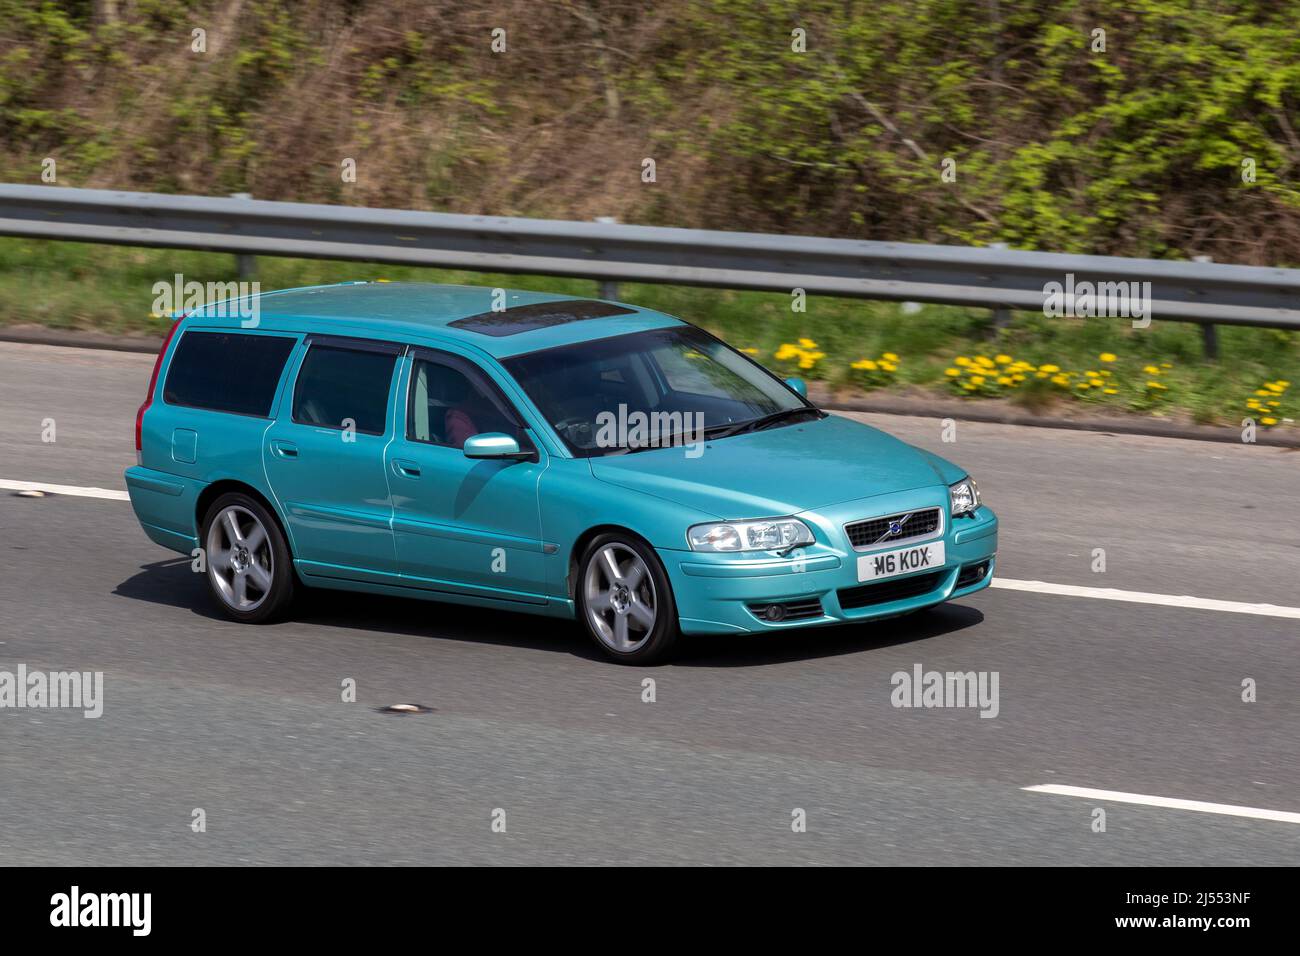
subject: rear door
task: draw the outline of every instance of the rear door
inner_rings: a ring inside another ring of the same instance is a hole
[[[392,507],[383,453],[394,432],[395,370],[403,347],[395,343],[315,335],[308,337],[299,350],[292,391],[281,404],[279,417],[266,432],[262,450],[267,476],[289,528],[296,558],[303,573],[354,580],[391,581],[397,572],[391,524]]]
[[[537,448],[517,411],[488,374],[467,358],[436,350],[416,348],[405,359],[402,377],[404,425],[387,448],[388,478],[393,491],[395,545],[403,582],[426,588],[529,603],[545,603],[545,553],[538,502],[538,480],[546,466],[546,453]],[[532,453],[532,460],[470,460],[463,455],[465,438],[488,432],[507,433]]]

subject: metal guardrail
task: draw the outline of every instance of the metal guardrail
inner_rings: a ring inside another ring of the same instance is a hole
[[[1048,282],[1150,283],[1150,314],[1153,318],[1205,324],[1209,347],[1213,323],[1300,329],[1300,270],[1206,263],[1018,251],[999,248],[947,246],[532,219],[475,216],[254,200],[0,184],[0,235],[263,255],[369,261],[467,270],[581,277],[606,282],[631,281],[789,292],[797,287],[814,294],[1042,311]]]

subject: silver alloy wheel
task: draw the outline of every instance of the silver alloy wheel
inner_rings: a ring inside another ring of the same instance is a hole
[[[211,523],[206,540],[206,557],[208,573],[213,584],[226,604],[236,610],[246,612],[254,610],[264,602],[271,593],[274,570],[274,558],[267,532],[260,520],[249,510],[236,504],[223,509]]]
[[[648,566],[635,551],[623,544],[611,543],[599,549],[588,562],[584,583],[584,602],[589,623],[602,642],[616,652],[629,653],[637,650],[649,640],[655,624],[657,605],[654,582]]]

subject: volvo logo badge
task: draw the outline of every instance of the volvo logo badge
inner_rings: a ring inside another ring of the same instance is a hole
[[[892,521],[889,526],[889,533],[892,535],[897,535],[901,533],[902,529],[902,523],[899,521]]]

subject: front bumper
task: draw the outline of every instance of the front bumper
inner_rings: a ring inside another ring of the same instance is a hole
[[[785,557],[770,552],[721,554],[662,549],[658,552],[672,584],[682,631],[695,634],[769,631],[891,617],[951,600],[988,587],[996,565],[998,520],[991,510],[982,506],[971,516],[945,520],[943,530],[934,536],[858,551],[849,546],[842,529],[845,522],[939,503],[938,495],[919,503],[915,493],[870,499],[798,515],[813,527],[818,542]],[[864,583],[858,581],[856,560],[863,555],[941,540],[945,546],[945,562],[940,568]],[[765,609],[773,603],[789,610],[789,616],[779,621],[767,619]],[[941,507],[948,507],[944,488]]]

